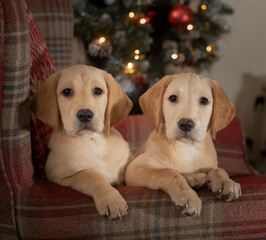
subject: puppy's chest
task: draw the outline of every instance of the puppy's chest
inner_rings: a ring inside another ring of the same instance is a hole
[[[102,167],[102,168],[106,167],[110,164],[112,164],[111,159],[112,161],[112,157],[108,158],[107,153],[107,142],[105,139],[101,138],[96,138],[98,139],[82,139],[81,141],[73,143],[75,144],[75,150],[77,155],[79,155],[80,159],[79,163],[81,166]]]
[[[75,156],[76,163],[74,163],[76,170],[83,169],[91,168],[96,170],[102,174],[107,178],[110,183],[113,183],[117,181],[119,171],[122,166],[125,165],[126,157],[124,162],[120,160],[122,159],[119,154],[115,154],[120,150],[114,149],[113,148],[111,152],[109,148],[110,143],[107,139],[101,136],[96,137],[98,138],[90,139],[85,138],[78,142],[74,143],[75,145],[74,150],[75,148],[75,153],[78,157],[78,160]]]
[[[169,153],[170,157],[170,161],[172,165],[172,167],[178,170],[182,174],[195,172],[203,168],[211,168],[216,167],[217,163],[217,161],[216,157],[213,153],[213,151],[208,151],[203,147],[205,146],[191,144],[179,143],[178,145],[170,149]]]

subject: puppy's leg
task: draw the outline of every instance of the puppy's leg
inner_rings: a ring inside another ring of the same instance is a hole
[[[109,184],[105,177],[100,174],[94,170],[88,169],[79,172],[71,176],[57,181],[60,184],[71,188],[93,197],[96,207],[100,215],[105,215],[111,219],[116,218],[120,218],[126,215],[127,211],[127,205],[125,201],[118,191]]]
[[[175,170],[170,168],[162,168],[154,167],[151,165],[141,163],[143,161],[142,157],[138,157],[127,167],[125,177],[126,184],[129,185],[147,187],[156,190],[160,189],[168,193],[171,199],[177,206],[181,208],[184,215],[190,216],[199,215],[201,210],[201,201],[194,190],[190,188],[183,176]],[[139,163],[135,160],[140,160]]]
[[[203,186],[208,183],[209,179],[207,175],[204,173],[191,173],[189,174],[183,174],[183,175],[187,182],[190,186],[190,187],[198,189],[199,188]]]
[[[237,199],[241,196],[241,187],[239,183],[237,183],[230,179],[228,175],[224,169],[220,168],[215,168],[217,169],[211,169],[207,174],[210,180],[210,187],[212,191],[213,192],[214,192],[219,199],[224,199],[227,201],[231,201]]]

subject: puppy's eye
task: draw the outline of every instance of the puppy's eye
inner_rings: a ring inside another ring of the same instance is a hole
[[[104,91],[100,88],[96,87],[97,88],[94,88],[93,94],[97,95],[101,95],[103,92]]]
[[[168,101],[175,103],[173,102],[177,102],[178,98],[176,95],[171,95],[168,99],[170,100]]]
[[[200,104],[202,105],[206,105],[210,102],[209,101],[207,98],[203,97],[201,98],[200,99]]]
[[[63,90],[62,93],[64,96],[68,97],[73,95],[73,90],[69,88],[67,88]]]

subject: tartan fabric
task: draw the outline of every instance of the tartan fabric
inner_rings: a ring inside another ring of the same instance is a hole
[[[26,8],[29,23],[30,45],[30,97],[33,97],[40,87],[48,77],[52,74],[56,72],[54,65],[47,47],[45,42],[34,18],[32,14],[28,8]],[[48,143],[53,130],[52,128],[46,125],[39,120],[34,118],[33,114],[31,117],[31,138],[32,146],[33,160],[35,168],[35,173],[39,176],[45,178],[45,165],[49,150],[48,149]]]
[[[20,1],[11,0],[2,2],[3,12],[3,16],[4,32],[3,36],[4,40],[3,53],[1,63],[1,77],[2,81],[1,104],[1,144],[6,174],[13,190],[18,189],[31,185],[32,181],[33,170],[31,160],[31,147],[30,142],[29,119],[30,114],[29,109],[29,100],[28,96],[29,92],[30,62],[29,54],[30,48],[28,21],[25,9],[25,1]]]
[[[55,65],[57,71],[65,68],[71,66],[71,61],[73,33],[73,11],[72,0],[26,0],[28,6],[33,14],[36,21],[45,40]]]
[[[29,49],[30,51],[28,22],[25,7],[25,1],[10,0],[8,1],[0,1],[0,33],[1,37],[0,48],[0,114],[1,135],[0,162],[0,239],[17,239],[14,204],[14,191],[17,191],[32,184],[33,169],[31,161],[31,152],[29,122],[29,101],[28,97],[29,89],[29,78],[30,72],[29,61]]]
[[[254,174],[253,170],[248,163],[246,158],[241,126],[238,118],[235,118],[229,126],[219,132],[218,133],[214,142],[216,149],[218,157],[219,167],[223,168],[228,172],[231,177],[238,176],[249,175]],[[154,127],[153,123],[144,115],[131,115],[133,116],[128,116],[128,118],[115,127],[120,131],[123,136],[130,144],[131,150],[134,154],[140,146],[146,141],[150,133],[153,131]]]
[[[242,196],[239,200],[232,202],[222,202],[218,200],[207,190],[197,191],[203,202],[203,207],[201,216],[197,218],[182,217],[166,193],[137,187],[116,187],[129,204],[128,216],[122,221],[109,221],[99,215],[91,198],[81,193],[49,182],[33,176],[33,166],[32,162],[29,127],[29,105],[28,96],[36,91],[45,78],[46,74],[54,71],[47,49],[36,24],[23,0],[0,1],[0,32],[1,36],[0,45],[0,123],[1,127],[0,170],[0,240],[25,239],[170,239],[266,239],[265,230],[266,219],[265,215],[266,197],[266,177],[260,176],[241,177],[234,180],[242,184]],[[232,170],[231,175],[246,175],[252,173],[245,161],[240,125],[237,119],[217,136],[216,145],[220,161]],[[130,116],[117,127],[131,144],[132,152],[136,150],[147,138],[153,127],[144,116]],[[38,8],[58,3],[58,1],[42,0],[34,2]],[[36,130],[42,133],[39,138],[46,134],[35,126]],[[65,4],[67,9],[71,1],[66,0]],[[34,158],[39,150],[33,150]],[[33,145],[39,144],[34,141]]]
[[[64,188],[44,180],[36,180],[34,184],[18,195],[16,200],[17,222],[21,239],[103,239],[113,240],[126,239],[243,239],[266,239],[266,176],[251,176],[234,179],[242,185],[242,195],[239,201],[228,202],[217,200],[210,191],[204,190],[199,190],[198,194],[202,200],[202,212],[200,216],[195,218],[183,217],[170,199],[167,194],[160,192],[138,187],[116,187],[127,201],[129,207],[128,214],[122,221],[110,221],[98,215],[91,198],[73,190]]]

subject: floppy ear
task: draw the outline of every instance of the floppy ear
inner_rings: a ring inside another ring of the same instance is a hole
[[[163,78],[154,85],[149,89],[141,96],[139,100],[140,106],[144,114],[152,120],[156,128],[156,131],[158,131],[161,123],[165,122],[164,121],[162,110],[162,107],[163,97],[166,89],[172,79],[171,76],[166,76]]]
[[[54,130],[58,131],[60,126],[60,116],[58,107],[57,96],[57,84],[61,74],[59,71],[59,73],[53,74],[48,78],[40,88],[31,101],[31,110],[36,117],[46,124],[54,128]]]
[[[105,74],[105,80],[107,85],[108,93],[108,97],[106,110],[105,115],[105,133],[108,134],[110,133],[110,128],[115,125],[124,120],[128,115],[132,107],[132,103],[131,101],[121,87],[114,79],[110,74],[106,73]]]
[[[236,112],[236,108],[234,104],[231,101],[223,90],[216,81],[212,80],[209,80],[210,87],[212,88],[213,102],[213,109],[210,123],[209,124],[209,129],[211,129],[211,133],[214,140],[216,136],[216,133],[220,130],[224,128],[232,121],[235,116]]]

